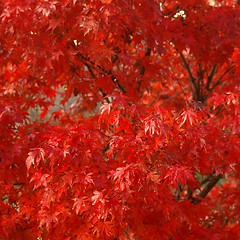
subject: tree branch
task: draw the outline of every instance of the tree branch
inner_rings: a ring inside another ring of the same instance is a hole
[[[211,71],[210,75],[208,75],[208,79],[206,85],[206,89],[209,90],[210,85],[213,79],[213,77],[215,73],[217,66],[218,65],[214,65]]]
[[[180,52],[180,56],[186,69],[187,69],[188,74],[190,78],[190,81],[195,91],[196,91],[197,87],[195,80],[195,78],[194,78],[188,63],[187,62],[183,54],[181,53]]]
[[[205,69],[202,68],[202,66],[201,61],[198,65],[197,80],[197,84],[196,82],[197,87],[196,92],[197,100],[201,101],[202,103],[204,100],[202,92],[202,88],[204,75]]]
[[[214,176],[209,178],[209,180],[207,184],[203,189],[198,195],[199,198],[192,197],[192,196],[190,197],[192,205],[193,204],[197,204],[201,202],[202,202],[202,198],[205,198],[207,195],[211,190],[217,183],[222,177],[222,175],[220,174],[216,176]]]
[[[209,91],[206,97],[207,98],[214,89],[214,88],[222,83],[223,77],[235,66],[231,65],[233,66],[228,67],[218,80],[215,82],[211,88],[209,88]]]
[[[232,66],[228,67],[225,71],[221,76],[209,90],[209,92],[213,92],[212,91],[217,85],[221,84],[223,77],[233,68],[233,64]]]
[[[82,60],[82,62],[88,69],[88,70],[92,76],[95,80],[97,79],[96,76],[93,71],[89,64]],[[105,98],[106,96],[106,94],[100,87],[99,90],[102,95],[105,99],[107,103],[109,103],[109,99]],[[73,66],[74,73],[80,78],[81,78],[80,74],[77,72],[75,66]]]
[[[121,91],[126,94],[128,92],[125,89],[118,80],[113,74],[111,70],[107,71],[106,69],[99,65],[95,64],[95,62],[91,60],[90,59],[90,58],[85,56],[80,52],[79,52],[75,55],[85,61],[90,66],[91,63],[91,68],[95,70],[101,74],[106,76],[111,75],[111,79],[114,83],[115,84],[116,84]]]
[[[85,63],[84,62],[85,65],[88,69],[90,73],[95,80],[97,79],[96,76],[93,71],[89,64]],[[101,89],[103,88],[99,88],[99,90],[104,98],[105,98],[107,103],[110,103],[109,99],[105,97],[107,96],[106,93]]]
[[[145,72],[145,67],[142,65],[140,68],[139,72],[140,76],[144,76]],[[145,54],[145,57],[149,57],[151,54],[151,48],[147,48],[147,50]],[[140,89],[142,83],[142,79],[140,79],[138,83],[138,91],[139,93]]]

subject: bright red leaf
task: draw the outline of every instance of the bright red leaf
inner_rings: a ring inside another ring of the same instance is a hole
[[[238,1],[177,0],[161,1],[136,0],[132,1],[108,0],[85,1],[71,0],[38,1],[6,0],[0,2],[0,195],[0,239],[82,239],[102,240],[125,239],[137,240],[160,239],[166,240],[199,239],[239,239],[240,197],[239,183],[240,129],[239,91],[240,55],[239,51],[240,33],[240,10]]]

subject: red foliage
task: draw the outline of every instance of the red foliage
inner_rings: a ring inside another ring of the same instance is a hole
[[[87,239],[129,239],[133,240],[156,239],[176,240],[189,239],[240,239],[240,169],[239,165],[240,147],[240,111],[239,107],[240,77],[240,8],[236,1],[179,0],[173,1],[136,0],[132,1],[108,0],[83,1],[77,0],[42,0],[38,1],[24,0],[6,0],[0,2],[0,203],[0,239]]]

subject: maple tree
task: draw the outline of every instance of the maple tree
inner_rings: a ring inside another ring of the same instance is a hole
[[[175,0],[135,0],[131,1],[109,0],[82,1],[78,0],[38,0],[6,0],[0,2],[0,210],[0,239],[154,239],[178,240],[183,239],[240,239],[240,190],[239,143],[240,117],[239,112],[240,48],[240,9],[237,1]],[[30,118],[29,111],[40,108],[39,119]]]

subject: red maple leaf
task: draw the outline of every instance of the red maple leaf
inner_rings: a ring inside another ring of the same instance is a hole
[[[0,236],[1,240],[14,239],[135,239],[167,239],[240,239],[239,227],[240,203],[239,179],[240,175],[239,159],[240,153],[239,130],[240,56],[239,51],[240,29],[239,19],[240,11],[237,1],[224,0],[220,1],[193,0],[189,1],[147,1],[143,0],[127,1],[111,0],[89,1],[66,0],[42,1],[0,1],[0,199]]]

